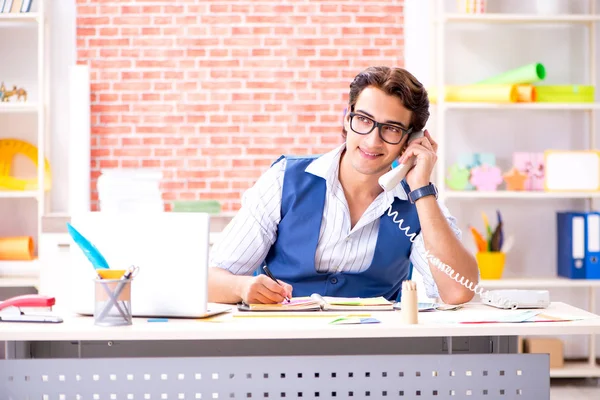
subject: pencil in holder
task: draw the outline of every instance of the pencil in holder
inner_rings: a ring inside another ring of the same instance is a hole
[[[104,326],[115,326],[132,325],[131,296],[131,286],[132,278],[127,279],[95,279],[95,294],[94,321],[95,325]]]
[[[478,265],[481,279],[488,279],[490,280],[501,279],[503,272],[505,264],[505,253],[503,252],[491,251],[493,252],[479,252],[476,254],[476,258]]]

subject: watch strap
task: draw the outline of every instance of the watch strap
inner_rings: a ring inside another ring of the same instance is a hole
[[[412,191],[408,193],[408,198],[411,203],[414,203],[419,199],[423,197],[433,195],[437,200],[437,193],[438,195],[437,189],[433,183],[429,183],[429,185],[424,186],[420,188],[413,190]]]

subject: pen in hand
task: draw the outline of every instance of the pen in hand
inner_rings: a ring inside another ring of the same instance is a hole
[[[283,287],[279,281],[273,276],[271,272],[265,264],[263,267],[263,269],[264,271],[268,277],[278,284],[278,285]],[[290,298],[286,296],[284,297],[287,302],[290,302]]]

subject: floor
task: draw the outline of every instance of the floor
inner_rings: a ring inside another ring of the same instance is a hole
[[[592,379],[551,379],[551,393],[550,400],[570,400],[574,399],[581,400],[595,400],[600,399],[600,380]]]

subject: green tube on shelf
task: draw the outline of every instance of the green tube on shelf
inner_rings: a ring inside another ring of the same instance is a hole
[[[537,98],[537,102],[548,102],[571,103],[594,102],[594,87],[589,85],[542,85],[536,86]]]
[[[219,214],[221,211],[221,206],[219,202],[214,200],[192,201],[184,201],[179,200],[173,201],[173,205],[172,212],[203,212],[211,214]]]
[[[522,66],[485,79],[476,83],[481,84],[525,84],[537,82],[543,80],[546,76],[546,71],[544,66],[540,63],[534,63]]]

